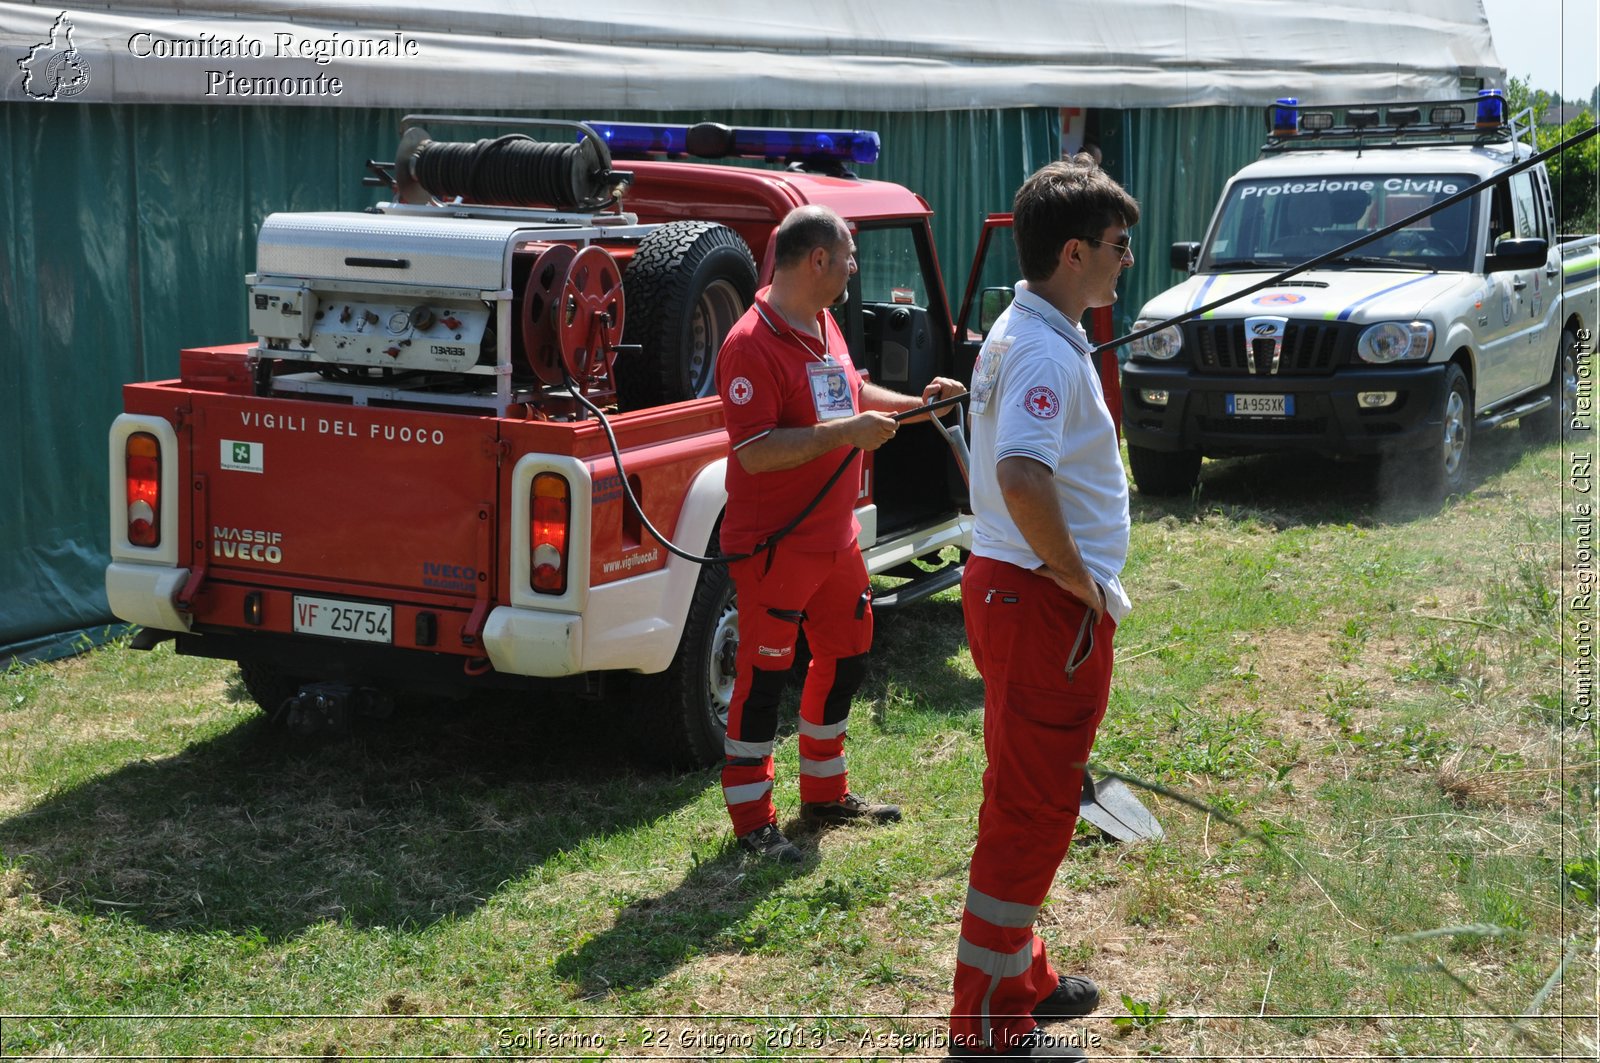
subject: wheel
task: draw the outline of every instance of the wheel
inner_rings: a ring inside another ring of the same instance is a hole
[[[756,265],[744,241],[729,227],[707,222],[669,222],[652,231],[640,243],[623,279],[626,319],[623,343],[639,345],[640,350],[619,355],[615,369],[619,399],[624,409],[636,409],[708,396],[714,391],[714,364],[724,337],[752,302],[756,288]]]
[[[1542,443],[1560,440],[1565,426],[1573,419],[1576,408],[1577,385],[1576,338],[1570,331],[1563,329],[1550,381],[1545,390],[1552,400],[1548,406],[1519,420],[1520,430],[1530,441]]]
[[[1467,482],[1474,414],[1471,391],[1464,373],[1458,365],[1452,364],[1446,369],[1444,397],[1441,404],[1437,434],[1429,445],[1420,450],[1397,455],[1391,462],[1394,474],[1389,479],[1393,488],[1410,492],[1420,492],[1424,500],[1432,501],[1463,491]]]
[[[636,732],[641,738],[640,759],[652,767],[697,768],[720,762],[734,687],[739,640],[738,610],[733,581],[726,565],[703,565],[691,603],[680,647],[670,667],[660,674],[634,677]]]
[[[246,690],[270,721],[276,720],[284,703],[295,696],[306,681],[302,677],[286,675],[272,666],[256,662],[240,662],[238,666],[241,681]]]
[[[1134,481],[1142,495],[1165,496],[1187,494],[1192,492],[1197,483],[1202,457],[1199,450],[1159,451],[1130,444],[1128,446],[1129,459]]]

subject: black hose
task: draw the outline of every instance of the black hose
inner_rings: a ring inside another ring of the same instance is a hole
[[[418,183],[435,197],[446,199],[458,196],[472,202],[517,206],[546,206],[561,210],[589,209],[598,197],[605,198],[605,188],[596,186],[601,176],[591,173],[593,166],[584,141],[561,143],[536,141],[522,134],[509,134],[498,138],[466,142],[427,141],[417,150],[411,169]],[[587,195],[576,190],[588,187]]]
[[[644,528],[671,553],[686,560],[701,564],[727,564],[748,559],[772,550],[778,541],[794,530],[804,519],[812,513],[851,465],[860,449],[853,446],[813,499],[788,523],[762,541],[750,553],[702,556],[688,552],[670,541],[650,522],[633,492],[624,468],[619,448],[613,431],[602,410],[585,396],[571,377],[567,374],[566,383],[570,391],[584,407],[595,415],[606,437],[627,503]],[[939,400],[892,416],[897,422],[936,409],[946,408],[965,399],[965,394]]]

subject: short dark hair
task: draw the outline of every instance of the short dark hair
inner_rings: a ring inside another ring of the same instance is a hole
[[[1131,227],[1139,221],[1140,211],[1136,200],[1083,152],[1071,159],[1049,163],[1030,176],[1016,193],[1013,205],[1014,239],[1024,280],[1045,281],[1055,272],[1063,246],[1070,239],[1098,239],[1107,228],[1118,223]]]
[[[779,224],[775,238],[774,258],[777,269],[796,265],[807,257],[813,249],[820,247],[832,251],[842,240],[849,242],[849,229],[841,216],[831,209],[820,205],[808,205],[793,209]]]

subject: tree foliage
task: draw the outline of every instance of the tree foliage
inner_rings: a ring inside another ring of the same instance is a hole
[[[1551,185],[1557,201],[1558,229],[1567,235],[1596,232],[1600,211],[1600,136],[1591,138],[1554,156],[1548,162]],[[1595,87],[1586,108],[1564,125],[1543,126],[1538,123],[1546,111],[1561,104],[1559,95],[1532,89],[1528,79],[1512,77],[1509,82],[1507,97],[1509,112],[1516,115],[1526,108],[1533,108],[1536,145],[1541,152],[1596,124],[1596,103],[1600,101],[1600,84]]]

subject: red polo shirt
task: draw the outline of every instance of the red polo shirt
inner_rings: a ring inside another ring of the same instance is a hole
[[[792,328],[768,303],[766,288],[726,336],[716,366],[717,390],[722,401],[731,447],[735,452],[778,428],[805,427],[819,423],[807,367],[829,358],[844,369],[850,386],[852,408],[859,413],[862,379],[851,360],[844,339],[831,313],[819,313],[826,344]],[[721,528],[722,551],[745,553],[793,519],[818,493],[850,449],[844,445],[796,468],[762,473],[747,473],[735,454],[730,455],[726,475],[727,505]],[[782,540],[787,546],[810,551],[835,551],[854,543],[860,530],[853,512],[862,480],[860,453],[808,517]]]

